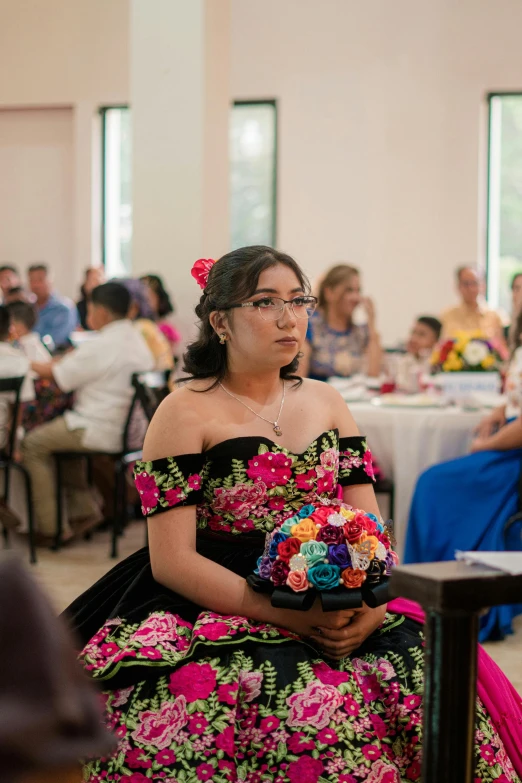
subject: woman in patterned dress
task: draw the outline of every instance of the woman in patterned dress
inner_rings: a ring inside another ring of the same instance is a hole
[[[200,262],[193,271],[204,289],[197,311],[201,334],[185,355],[185,367],[193,380],[164,400],[148,430],[143,461],[135,467],[136,484],[149,520],[149,546],[121,563],[69,607],[68,615],[85,642],[81,655],[84,667],[103,687],[107,722],[120,741],[116,754],[86,763],[85,779],[91,782],[144,783],[148,780],[183,783],[242,781],[252,783],[395,783],[420,777],[423,636],[421,624],[384,608],[323,612],[319,601],[307,612],[274,608],[267,596],[252,591],[246,581],[264,547],[265,535],[307,503],[331,501],[341,491],[347,503],[378,514],[373,488],[371,456],[343,400],[329,385],[297,377],[298,355],[314,304],[305,277],[293,259],[268,247],[235,250],[214,264]],[[498,733],[481,702],[477,700],[476,781],[520,781]]]

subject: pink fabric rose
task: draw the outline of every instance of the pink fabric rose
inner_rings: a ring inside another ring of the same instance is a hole
[[[186,708],[186,698],[181,694],[172,702],[164,702],[158,712],[150,711],[141,712],[138,716],[138,725],[136,729],[131,735],[136,742],[147,745],[151,745],[160,750],[167,748],[176,738],[178,734],[188,721],[188,714]]]
[[[263,672],[251,672],[240,670],[238,681],[242,696],[242,702],[251,702],[255,698],[261,694],[261,686],[263,679]]]
[[[191,270],[191,274],[203,291],[206,288],[210,272],[216,261],[213,259],[205,259],[201,258],[195,262]]]
[[[183,695],[188,702],[193,702],[199,699],[207,699],[214,689],[216,685],[216,671],[207,663],[200,664],[193,662],[184,665],[170,675],[169,690],[173,695]]]
[[[324,769],[323,763],[319,759],[315,759],[309,756],[301,756],[298,760],[290,763],[287,771],[287,775],[291,783],[317,783]]]
[[[136,488],[139,494],[143,512],[145,516],[150,513],[158,504],[160,496],[160,491],[157,485],[155,478],[144,471],[136,475],[134,479]]]
[[[291,588],[295,592],[299,592],[306,591],[310,586],[308,582],[307,576],[305,571],[290,571],[287,578],[286,582],[287,586]]]
[[[292,461],[287,455],[269,452],[257,456],[248,461],[248,466],[247,473],[248,477],[256,482],[261,481],[268,487],[273,487],[282,485],[286,485],[291,477],[291,471]]]
[[[322,506],[316,509],[311,515],[311,519],[317,524],[322,526],[327,524],[329,517],[336,511],[336,507],[330,507]]]
[[[132,635],[129,641],[137,641],[143,646],[152,646],[167,641],[175,641],[179,633],[176,619],[174,615],[168,612],[164,614],[151,614]]]
[[[343,703],[344,699],[334,686],[314,680],[306,686],[305,691],[289,696],[286,701],[290,708],[287,720],[288,726],[313,726],[318,729],[326,728],[332,715]]]
[[[320,662],[322,663],[313,664],[312,668],[315,675],[323,684],[337,686],[349,680],[349,676],[348,673],[339,671],[332,668],[325,662]]]

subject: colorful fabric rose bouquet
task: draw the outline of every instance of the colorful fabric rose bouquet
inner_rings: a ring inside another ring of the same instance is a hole
[[[435,372],[485,372],[498,371],[504,358],[499,347],[492,341],[487,339],[482,332],[463,332],[458,334],[452,339],[446,340],[436,348],[431,358],[431,364]]]
[[[310,608],[319,593],[324,611],[361,606],[363,601],[372,608],[387,602],[387,584],[391,569],[398,559],[392,548],[387,529],[374,515],[352,507],[339,501],[328,504],[306,505],[267,536],[264,554],[259,558],[255,572],[247,580],[254,591],[272,593],[272,604],[279,607],[305,610]]]

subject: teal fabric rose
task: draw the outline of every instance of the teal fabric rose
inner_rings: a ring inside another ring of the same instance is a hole
[[[294,515],[288,519],[281,525],[280,530],[283,533],[287,535],[291,535],[291,528],[300,522],[300,516]]]
[[[305,506],[303,506],[298,513],[298,516],[302,519],[304,519],[310,516],[315,510],[315,506],[311,504]]]
[[[302,544],[300,551],[305,557],[309,567],[312,567],[327,560],[328,556],[328,546],[323,542],[312,540]]]
[[[324,564],[320,564],[308,569],[307,575],[308,581],[320,591],[331,590],[339,586],[341,570],[338,566]]]

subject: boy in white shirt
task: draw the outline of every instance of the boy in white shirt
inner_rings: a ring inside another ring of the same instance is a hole
[[[27,302],[19,301],[10,303],[7,307],[11,318],[11,336],[18,344],[22,352],[26,355],[30,362],[49,362],[51,359],[51,355],[40,339],[40,335],[34,330],[37,320],[37,312],[33,305]]]
[[[93,289],[88,307],[88,317],[92,329],[98,331],[97,335],[60,359],[49,363],[32,362],[32,369],[43,378],[52,378],[63,392],[75,391],[75,404],[72,410],[34,429],[27,435],[22,444],[23,461],[32,478],[33,492],[38,501],[35,509],[39,533],[52,537],[56,532],[56,501],[52,453],[62,450],[84,451],[101,450],[117,454],[122,448],[123,430],[133,396],[132,373],[153,370],[154,360],[144,340],[127,317],[130,305],[130,293],[118,282],[110,282]],[[64,478],[69,492],[69,517],[78,522],[97,524],[101,517],[99,507],[87,483],[83,463],[70,461]],[[64,529],[64,539],[72,536],[71,529]]]

